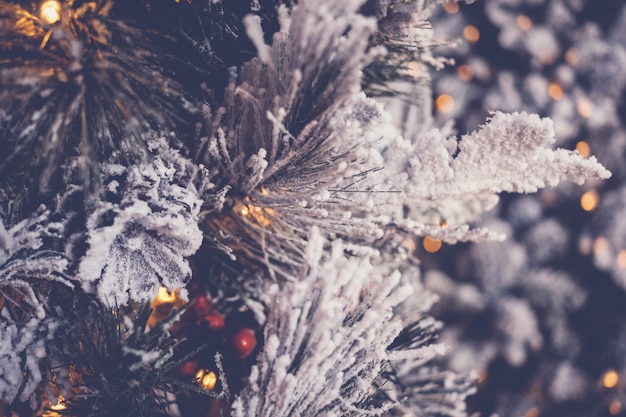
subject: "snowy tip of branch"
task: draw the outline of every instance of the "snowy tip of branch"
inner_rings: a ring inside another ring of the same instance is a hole
[[[271,55],[270,52],[271,50],[269,46],[264,42],[263,31],[260,17],[256,15],[247,15],[243,20],[246,30],[247,35],[254,45],[256,47],[259,59],[266,65],[272,65]]]

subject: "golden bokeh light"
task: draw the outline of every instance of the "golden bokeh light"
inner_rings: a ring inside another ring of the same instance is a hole
[[[170,292],[166,287],[160,287],[158,293],[153,302],[154,304],[173,303],[177,298],[177,292],[175,291]]]
[[[438,251],[439,251],[442,246],[442,241],[437,239],[431,238],[430,236],[426,236],[423,240],[423,246],[426,251],[430,253],[434,253]]]
[[[468,41],[473,43],[478,41],[480,37],[480,32],[475,26],[469,25],[463,29],[463,35]]]
[[[61,3],[57,0],[45,0],[40,7],[40,15],[42,20],[49,24],[53,24],[57,22],[61,19]]]
[[[439,112],[446,113],[451,112],[454,108],[455,102],[454,104],[454,100],[451,95],[445,94],[441,94],[443,95],[438,96],[436,100],[436,107]]]
[[[524,15],[520,15],[516,18],[517,26],[523,31],[527,31],[531,29],[532,27],[532,22],[530,18],[528,16]]]
[[[582,208],[586,211],[593,211],[597,207],[599,200],[599,196],[596,190],[589,190],[582,195],[580,202]]]
[[[450,0],[448,1],[442,5],[444,9],[447,13],[454,14],[458,12],[459,11],[459,7],[455,0]]]
[[[621,412],[622,407],[620,402],[616,400],[616,401],[611,402],[611,403],[609,406],[609,413],[612,415],[616,415]]]
[[[575,148],[582,157],[587,158],[590,156],[591,152],[590,153],[590,148],[587,142],[583,141],[579,141],[576,145],[576,148]]]
[[[61,414],[60,414],[55,411],[59,411],[64,410],[68,407],[65,406],[65,398],[61,395],[60,394],[57,400],[57,404],[49,406],[47,411],[45,411],[42,415],[42,417],[61,417]]]
[[[593,113],[594,108],[593,104],[590,100],[586,99],[582,99],[578,101],[577,106],[578,113],[583,117],[585,118],[589,118]]]
[[[460,66],[457,69],[457,74],[461,80],[465,81],[469,81],[473,79],[474,75],[474,71],[470,65],[465,64]]]
[[[605,388],[611,389],[616,387],[619,382],[619,376],[618,374],[615,370],[611,369],[607,371],[603,375],[602,379],[602,383]]]
[[[553,82],[549,84],[548,89],[548,93],[550,97],[551,98],[556,101],[561,100],[563,97],[563,91],[560,85],[556,83]]]

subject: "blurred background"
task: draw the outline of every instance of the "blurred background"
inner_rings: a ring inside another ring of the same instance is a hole
[[[438,125],[452,124],[459,135],[476,129],[493,110],[536,113],[554,120],[557,141],[553,146],[577,151],[585,157],[593,155],[614,174],[610,180],[577,186],[570,183],[532,195],[502,195],[499,206],[484,217],[484,224],[509,236],[504,242],[448,245],[426,238],[420,247],[425,285],[441,297],[434,314],[445,323],[442,339],[452,347],[447,366],[459,371],[479,370],[479,391],[470,401],[470,411],[486,416],[497,415],[515,417],[562,416],[626,416],[626,102],[626,3],[622,0],[479,0],[472,4],[448,2],[439,7],[432,20],[438,38],[461,40],[456,47],[438,51],[440,55],[453,56],[456,63],[433,73],[433,105]]]

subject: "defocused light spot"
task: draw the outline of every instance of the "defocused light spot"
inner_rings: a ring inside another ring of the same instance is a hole
[[[54,24],[60,20],[61,5],[58,0],[45,0],[40,7],[40,16],[46,23],[50,24]]]
[[[617,258],[617,263],[618,267],[622,269],[626,269],[626,249],[623,249],[619,251]]]
[[[524,15],[519,15],[516,19],[517,24],[520,29],[524,31],[529,31],[532,27],[532,22],[528,16]]]
[[[451,96],[446,94],[441,94],[443,95],[438,96],[436,100],[436,106],[437,110],[443,113],[445,113],[449,112],[453,110],[455,105],[454,100]]]
[[[588,118],[592,115],[593,111],[593,104],[590,100],[586,99],[582,99],[578,101],[577,105],[577,109],[580,115],[584,117],[584,118]]]
[[[177,298],[177,294],[176,291],[169,292],[167,288],[165,287],[160,287],[160,288],[156,297],[153,301],[153,303],[157,304],[170,303],[174,302]]]
[[[444,10],[448,13],[453,14],[457,13],[459,11],[459,7],[457,3],[455,1],[451,0],[443,4],[443,6]]]
[[[599,237],[594,240],[593,245],[593,251],[596,256],[600,255],[603,253],[608,251],[610,246],[608,240],[603,237]]]
[[[616,387],[619,382],[619,376],[615,370],[611,369],[612,370],[609,370],[603,375],[602,382],[604,386],[605,387],[610,389]]]
[[[596,190],[591,190],[584,193],[581,198],[580,203],[584,211],[591,211],[596,208],[599,201],[599,196]]]
[[[449,222],[445,219],[441,219],[440,224],[440,225],[442,228],[446,228],[449,227]]]
[[[472,80],[474,76],[474,72],[470,65],[465,64],[460,66],[457,69],[457,73],[460,79],[464,81],[468,81]]]
[[[524,417],[538,417],[539,415],[539,411],[537,408],[533,407],[526,411],[526,412],[524,415]]]
[[[618,401],[613,401],[609,406],[609,413],[612,415],[617,415],[621,410],[621,403]]]
[[[556,83],[552,82],[554,83],[550,83],[548,89],[548,93],[549,95],[552,99],[557,101],[562,99],[563,97],[563,90],[562,90],[561,86]]]
[[[423,246],[426,251],[430,253],[434,253],[440,250],[442,244],[441,240],[435,239],[428,236],[426,236],[423,240]]]
[[[565,59],[568,64],[572,66],[573,66],[577,65],[579,58],[579,56],[577,52],[573,49],[569,49],[565,54]]]
[[[480,32],[475,26],[469,25],[464,28],[463,33],[464,37],[469,41],[472,42],[476,42],[478,41],[480,37]]]
[[[487,371],[483,370],[482,370],[478,372],[478,374],[477,383],[480,385],[485,383],[487,379],[488,373],[487,375]]]
[[[590,148],[586,141],[579,141],[576,145],[576,149],[581,156],[585,158],[586,158],[590,156]]]
[[[411,252],[415,250],[416,249],[416,245],[414,240],[410,238],[404,239],[403,246]]]

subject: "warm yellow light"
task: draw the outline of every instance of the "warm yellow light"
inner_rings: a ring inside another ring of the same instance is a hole
[[[249,210],[247,206],[245,206],[245,205],[241,207],[241,213],[243,216],[247,216],[249,214]]]
[[[449,0],[449,1],[443,4],[443,6],[444,10],[448,13],[453,14],[457,13],[459,11],[459,7],[457,3],[455,1],[451,0]]]
[[[530,18],[528,16],[524,15],[519,15],[516,19],[517,24],[520,29],[524,31],[529,31],[532,27],[532,22]]]
[[[41,417],[60,417],[60,414],[55,411],[58,411],[63,410],[67,408],[64,403],[65,402],[65,398],[61,395],[60,394],[57,400],[57,404],[48,407],[49,411],[44,412]]]
[[[586,158],[590,156],[590,148],[586,141],[579,141],[576,145],[576,149],[581,156],[585,158]]]
[[[449,227],[449,223],[446,219],[442,219],[440,222],[440,226],[443,228],[445,228]]]
[[[406,74],[414,78],[419,78],[422,74],[422,70],[419,62],[415,61],[411,61],[406,64],[405,65],[405,70]]]
[[[423,246],[426,251],[430,253],[434,253],[438,251],[439,251],[442,246],[442,241],[437,239],[432,238],[428,236],[426,236],[423,240]]]
[[[262,195],[268,195],[269,193],[269,192],[265,186],[261,186],[260,190]]]
[[[463,33],[464,37],[469,41],[472,42],[476,42],[478,41],[480,37],[480,32],[475,26],[469,25],[464,28]]]
[[[443,95],[438,96],[436,100],[436,106],[437,110],[443,113],[445,113],[449,112],[453,110],[455,105],[454,100],[451,96],[446,94],[441,94]]]
[[[170,303],[174,302],[177,298],[177,296],[176,291],[169,292],[167,288],[165,287],[160,287],[160,288],[157,295],[154,300],[153,304],[157,305],[159,304]]]
[[[560,85],[556,83],[552,82],[554,83],[550,83],[548,89],[548,93],[551,98],[556,101],[561,100],[563,97],[563,91]]]
[[[402,245],[411,252],[415,250],[416,249],[416,245],[414,240],[411,238],[406,238],[403,243]]]
[[[213,390],[215,387],[217,382],[217,378],[216,374],[212,371],[210,371],[204,375],[199,383],[202,387],[208,390]]]
[[[488,371],[482,370],[478,372],[478,374],[477,383],[480,385],[484,384],[487,380],[487,376],[488,376],[487,372]]]
[[[603,386],[610,389],[616,387],[619,382],[619,376],[615,370],[612,369],[605,372],[602,379]]]
[[[457,69],[457,76],[464,81],[468,81],[472,80],[474,76],[474,72],[470,65],[465,64],[460,66]]]
[[[565,59],[568,64],[572,66],[575,66],[578,62],[579,60],[579,56],[577,52],[573,49],[569,49],[565,54]]]
[[[524,415],[524,417],[538,417],[539,415],[539,411],[537,408],[533,407],[526,411],[526,412]]]
[[[621,403],[618,401],[613,401],[609,406],[609,413],[612,415],[617,415],[621,410]]]
[[[40,7],[40,16],[45,22],[49,24],[53,24],[59,21],[61,17],[60,13],[61,11],[61,3],[57,0],[45,0]]]
[[[205,371],[202,369],[201,369],[196,372],[194,379],[198,381],[201,381],[204,375],[205,375]]]
[[[597,206],[599,201],[599,196],[596,190],[591,190],[584,193],[581,198],[580,203],[584,211],[590,211],[594,210]]]
[[[594,109],[593,104],[590,100],[586,99],[581,99],[577,104],[577,109],[579,114],[585,118],[589,118],[592,114]]]

